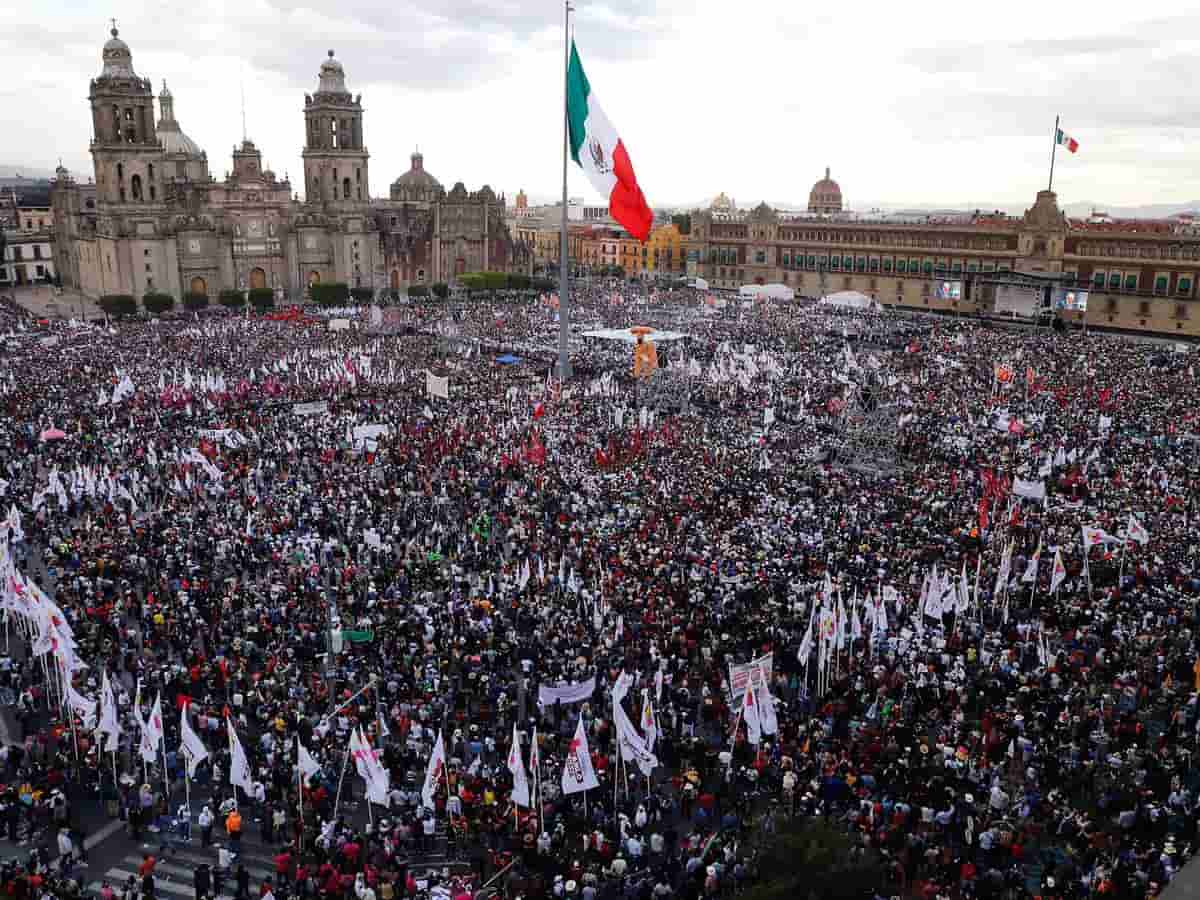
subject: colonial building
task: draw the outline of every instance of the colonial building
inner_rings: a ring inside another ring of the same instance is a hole
[[[1184,221],[1129,221],[1094,223],[1069,219],[1060,211],[1055,193],[1043,190],[1023,216],[980,215],[867,219],[814,213],[784,214],[764,204],[744,213],[725,203],[693,212],[688,243],[688,275],[704,277],[713,288],[735,288],[748,283],[784,283],[801,295],[815,297],[842,290],[861,291],[885,305],[964,312],[991,311],[998,284],[1008,276],[1054,277],[1058,285],[1090,292],[1087,312],[1069,311],[1064,317],[1101,326],[1183,335],[1200,335],[1200,314],[1195,287],[1200,276],[1200,236]],[[938,299],[938,282],[962,281],[961,299]],[[813,200],[830,197],[825,178],[813,187]]]
[[[162,291],[178,297],[188,293],[215,295],[222,289],[274,288],[278,297],[299,298],[309,284],[334,281],[371,289],[400,288],[416,282],[449,281],[466,270],[527,268],[529,252],[513,242],[504,224],[504,201],[485,187],[471,194],[460,183],[447,195],[414,155],[413,170],[395,182],[389,200],[371,200],[362,97],[348,91],[344,69],[331,50],[320,67],[316,92],[305,95],[304,200],[300,202],[286,176],[282,180],[264,163],[261,151],[247,138],[232,150],[232,169],[220,181],[210,175],[207,155],[182,129],[173,96],[164,83],[158,97],[158,121],[150,81],[136,74],[130,50],[114,27],[102,53],[103,68],[90,85],[94,185],[80,185],[60,166],[51,196],[55,229],[54,262],[65,284],[92,297]]]

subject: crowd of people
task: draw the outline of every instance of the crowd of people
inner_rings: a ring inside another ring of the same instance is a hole
[[[693,291],[582,284],[571,302],[577,328],[641,324],[691,335],[657,348],[661,371],[635,384],[629,343],[573,340],[571,379],[555,376],[556,304],[535,296],[439,303],[283,318],[224,314],[86,325],[5,317],[0,379],[0,567],[7,567],[1,688],[19,733],[8,752],[6,808],[33,829],[64,825],[35,809],[66,781],[93,783],[136,833],[179,807],[215,857],[196,895],[390,898],[438,890],[457,899],[489,885],[512,897],[699,899],[761,887],[759,863],[777,831],[820,824],[844,834],[851,852],[879,868],[875,897],[1155,897],[1193,852],[1198,795],[1197,505],[1200,396],[1191,353],[1107,336],[797,304],[715,302]],[[271,882],[253,883],[235,857],[244,822],[278,853]],[[70,871],[37,858],[3,873],[49,895],[64,896]],[[369,804],[351,744],[358,734],[390,778],[387,795]],[[564,792],[564,761],[578,750],[581,727],[598,786]],[[878,466],[848,466],[847,440],[868,421],[889,423],[873,440]],[[208,753],[190,774],[181,731],[185,721]],[[116,749],[102,732],[107,684],[117,711]],[[456,862],[430,881],[418,864],[437,850]],[[144,734],[157,713],[165,737],[146,753]],[[250,788],[230,786],[245,754]],[[533,785],[523,800],[513,761]],[[28,612],[44,595],[54,615]],[[429,765],[442,740],[446,765]]]

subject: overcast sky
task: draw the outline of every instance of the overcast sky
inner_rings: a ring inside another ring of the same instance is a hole
[[[1055,113],[1081,146],[1077,155],[1060,153],[1054,182],[1061,201],[1127,205],[1200,199],[1196,133],[1200,119],[1200,10],[1186,2],[1062,4],[1017,0],[979,14],[949,0],[897,4],[858,0],[818,5],[761,0],[576,0],[576,38],[589,79],[630,152],[640,181],[652,205],[682,204],[728,192],[742,205],[803,200],[828,164],[851,205],[1029,203],[1045,185]],[[419,144],[427,167],[448,188],[456,181],[551,199],[561,185],[562,6],[534,0],[223,0],[129,0],[116,4],[69,0],[59,5],[10,4],[0,10],[0,46],[8,75],[0,93],[0,163],[55,167],[60,156],[72,172],[90,174],[88,80],[99,73],[109,15],[115,15],[139,75],[171,86],[181,127],[207,151],[213,175],[223,177],[242,132],[239,91],[244,83],[249,134],[270,164],[302,190],[303,94],[314,90],[327,48],[344,64],[349,90],[363,95],[372,195],[384,196]],[[571,194],[598,201],[577,169],[571,173]]]

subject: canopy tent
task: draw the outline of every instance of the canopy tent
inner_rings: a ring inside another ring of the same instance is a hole
[[[821,297],[820,304],[839,308],[860,309],[868,309],[876,306],[875,301],[870,297],[860,292],[854,291],[841,291]]]
[[[496,363],[503,365],[512,365],[521,362],[521,358],[512,354],[504,354],[496,358]]]
[[[774,283],[762,285],[756,284],[744,285],[739,288],[739,296],[743,298],[768,299],[793,300],[795,296],[794,290],[782,284]]]
[[[617,341],[633,344],[637,342],[638,335],[634,329],[599,329],[595,330],[582,332],[582,337],[602,340]],[[648,338],[657,344],[660,343],[679,340],[692,337],[682,332],[662,330],[652,330],[647,333],[643,331]]]

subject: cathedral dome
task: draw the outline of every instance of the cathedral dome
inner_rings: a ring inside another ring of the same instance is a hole
[[[119,38],[118,29],[114,26],[110,32],[111,37],[105,44],[102,51],[103,69],[100,78],[121,78],[132,79],[137,77],[132,66],[131,52],[127,44]]]
[[[423,155],[416,151],[411,158],[411,167],[409,171],[395,180],[392,185],[393,191],[404,190],[411,192],[442,192],[443,188],[439,181],[423,168]]]
[[[831,179],[830,170],[827,166],[825,176],[814,184],[810,193],[808,209],[812,212],[828,213],[842,211],[842,192],[837,182]]]
[[[159,96],[160,108],[160,119],[156,127],[156,135],[167,155],[185,155],[191,157],[199,157],[203,155],[202,149],[189,137],[183,132],[174,115],[173,97],[164,80],[162,91]]]

